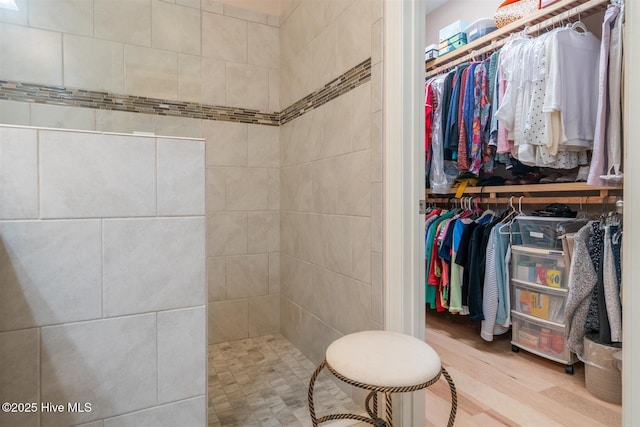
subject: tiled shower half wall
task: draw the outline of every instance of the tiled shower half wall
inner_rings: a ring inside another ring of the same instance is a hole
[[[19,12],[0,9],[0,123],[17,125],[200,138],[206,140],[205,172],[206,262],[209,344],[281,333],[314,362],[318,362],[331,339],[359,329],[382,328],[383,322],[382,243],[382,0],[281,0],[281,16],[259,13],[212,0],[91,0],[17,0]]]
[[[0,401],[38,406],[0,412],[0,427],[67,426],[104,419],[104,426],[153,425],[153,420],[170,416],[177,425],[202,426],[206,419],[206,316],[204,184],[204,141],[0,126],[0,329]],[[68,404],[77,405],[84,411],[72,412]]]

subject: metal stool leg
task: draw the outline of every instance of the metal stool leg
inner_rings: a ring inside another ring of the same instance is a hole
[[[455,385],[451,377],[443,366],[441,370],[449,385],[451,393],[451,399],[452,403],[450,415],[447,427],[453,427],[457,410],[457,394]]]
[[[391,392],[385,392],[386,402],[386,413],[387,423],[388,427],[393,427],[392,408]]]
[[[326,364],[326,359],[321,362],[321,363],[316,369],[312,375],[310,381],[308,391],[308,403],[310,415],[312,422],[313,427],[318,427],[318,421],[315,413],[313,391],[315,382],[317,377],[320,373]]]

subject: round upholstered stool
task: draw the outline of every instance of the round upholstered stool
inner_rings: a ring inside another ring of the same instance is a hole
[[[386,331],[364,331],[343,336],[329,346],[323,361],[314,372],[310,380],[308,395],[309,411],[314,427],[329,420],[354,419],[377,426],[393,426],[391,394],[401,392],[411,392],[428,387],[436,382],[443,374],[448,383],[451,391],[452,405],[448,425],[453,426],[457,407],[457,396],[455,386],[450,376],[441,364],[440,356],[426,343],[414,337],[404,334]],[[332,414],[316,418],[313,393],[315,380],[325,366],[334,376],[348,384],[371,391],[365,401],[365,409],[370,417],[354,414]],[[378,417],[377,396],[379,392],[385,394],[386,406],[386,422]]]

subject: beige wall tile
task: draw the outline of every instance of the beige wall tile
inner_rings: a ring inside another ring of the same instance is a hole
[[[304,165],[289,167],[281,169],[281,200],[282,204],[281,208],[284,210],[301,211],[310,211],[313,203],[312,195],[311,164],[304,164]]]
[[[272,295],[276,294],[280,295],[280,253],[269,253],[269,294]]]
[[[383,20],[379,19],[372,24],[371,43],[371,61],[373,65],[383,60]]]
[[[229,212],[227,213],[209,213],[207,220],[208,256],[231,255],[246,254],[248,237],[247,226],[247,212]]]
[[[153,115],[147,114],[102,110],[96,110],[96,130],[107,132],[129,133],[140,132],[154,132]]]
[[[322,152],[323,157],[330,157],[351,152],[352,151],[351,142],[351,124],[353,112],[349,94],[339,97],[325,105],[325,139]]]
[[[327,26],[321,34],[313,40],[311,45],[312,57],[312,70],[314,87],[321,87],[337,76],[336,67],[337,28],[335,23],[330,24],[332,25]],[[327,2],[328,5],[335,2]]]
[[[122,43],[95,39],[88,37],[64,34],[63,39],[64,54],[63,58],[64,70],[64,85],[71,87],[116,93],[124,93],[124,67],[123,63],[124,47]]]
[[[224,4],[223,10],[224,15],[244,20],[263,24],[267,24],[267,14],[251,10],[246,7],[236,7],[230,4]]]
[[[125,90],[126,94],[152,97],[156,98],[176,100],[177,98],[178,84],[177,53],[129,45],[125,45],[125,79],[126,85]]]
[[[281,332],[283,336],[297,348],[302,348],[302,336],[301,325],[302,311],[300,307],[292,301],[281,296]]]
[[[196,9],[200,10],[201,6],[201,1],[199,0],[176,0],[176,4]]]
[[[46,218],[107,217],[114,216],[149,216],[156,214],[155,142],[152,138],[95,134],[75,132],[40,131],[40,203],[41,217]]]
[[[315,304],[312,293],[313,265],[292,256],[282,253],[281,256],[281,292],[284,297],[294,302],[300,306],[308,310]]]
[[[382,253],[383,235],[383,188],[382,183],[372,183],[371,187],[371,243],[372,251]]]
[[[255,337],[280,333],[280,295],[270,295],[268,296],[255,297],[249,299],[249,337]]]
[[[372,65],[371,76],[371,112],[382,111],[383,78],[382,71],[382,62]]]
[[[384,324],[384,297],[383,274],[383,259],[381,253],[373,252],[372,251],[371,256],[372,293],[372,320],[379,324]]]
[[[240,63],[246,63],[248,58],[248,37],[247,22],[239,19],[207,12],[202,12],[202,55],[208,57],[218,60],[229,61]]]
[[[279,112],[282,109],[280,103],[280,74],[279,69],[269,69],[269,111]]]
[[[268,210],[269,182],[269,170],[265,168],[228,168],[226,172],[226,209],[231,210]]]
[[[209,344],[211,344],[248,338],[248,299],[243,299],[209,303],[209,326],[208,330]]]
[[[201,10],[211,12],[222,15],[224,12],[224,4],[216,0],[201,0]]]
[[[201,15],[200,10],[156,0],[152,0],[151,6],[152,16],[152,44],[153,48],[173,51],[195,55],[200,55],[201,51]]]
[[[267,15],[267,24],[271,26],[278,27],[280,26],[280,16],[276,15]]]
[[[310,47],[301,51],[288,61],[283,59],[281,63],[280,74],[280,85],[281,91],[280,96],[281,106],[285,108],[307,95],[314,90],[313,85],[312,60],[312,53]]]
[[[235,63],[226,63],[226,98],[228,106],[246,108],[264,111],[268,109],[269,103],[269,72],[267,68],[247,64]]]
[[[10,332],[0,333],[0,372],[0,401],[5,402],[39,402],[39,334],[37,328]],[[38,425],[38,416],[37,411],[33,413],[3,413],[0,422],[3,426],[20,425]]]
[[[284,42],[282,48],[288,51],[287,54],[291,55],[295,55],[308,46],[314,38],[320,34],[324,28],[323,18],[324,12],[323,0],[309,0],[301,2],[281,26],[281,36]]]
[[[340,278],[339,274],[325,268],[315,266],[313,272],[312,292],[314,304],[311,308],[311,312],[324,322],[334,328],[338,327],[339,313],[338,314],[337,300],[342,298],[342,290],[340,287]]]
[[[280,165],[283,167],[287,166],[291,166],[297,163],[294,159],[295,155],[294,150],[297,146],[293,144],[293,140],[294,128],[300,118],[288,122],[279,127],[280,131]]]
[[[331,158],[314,162],[312,168],[312,182],[313,208],[314,212],[327,213],[337,213],[338,209],[338,183],[339,179],[338,172],[338,163],[337,158]],[[348,185],[348,183],[341,183],[341,185]]]
[[[158,403],[165,403],[206,394],[207,365],[206,320],[206,308],[200,307],[160,312],[157,314],[158,364]]]
[[[31,126],[57,128],[63,129],[86,130],[95,130],[96,116],[96,110],[86,108],[39,104],[34,103],[30,105],[31,113]]]
[[[4,60],[0,61],[0,74],[3,79],[24,82],[51,85],[62,85],[62,35],[54,32],[8,24],[0,24],[0,57]]]
[[[368,283],[372,283],[371,270],[371,245],[370,241],[371,227],[371,220],[367,217],[362,218],[358,217],[352,217],[352,258],[353,260],[351,277],[363,282]]]
[[[209,296],[208,297],[208,301],[219,301],[226,300],[226,261],[225,257],[207,257],[207,271]]]
[[[331,22],[335,20],[347,9],[351,2],[351,0],[332,0],[334,1],[324,2],[324,18],[325,26],[330,24]]]
[[[338,299],[339,321],[339,325],[338,330],[345,334],[356,332],[369,329],[371,325],[371,286],[367,284],[351,279],[344,277],[340,277],[341,283],[339,284],[341,291],[342,298]]]
[[[205,152],[204,141],[169,139],[157,138],[157,173],[158,215],[163,216],[186,215],[205,215]]]
[[[94,0],[94,34],[96,38],[112,40],[143,46],[151,47],[151,4],[149,0]]]
[[[41,332],[41,398],[43,402],[94,402],[91,413],[41,413],[42,426],[74,425],[90,420],[104,418],[156,405],[157,384],[156,341],[156,314],[144,315],[63,325],[43,328]],[[98,404],[98,402],[107,402],[110,404]]]
[[[248,125],[228,122],[204,120],[202,124],[203,137],[207,140],[207,165],[216,166],[248,166]]]
[[[255,253],[278,252],[280,249],[280,219],[279,212],[267,211],[269,212],[248,212],[248,233],[249,237],[248,244],[248,253]]]
[[[282,211],[280,214],[280,234],[281,232],[280,241],[281,253],[292,255],[296,254],[295,250],[295,246],[297,242],[299,230],[296,226],[297,214],[292,212]]]
[[[189,137],[194,138],[203,138],[202,127],[202,120],[182,117],[157,115],[153,115],[154,133],[161,136]]]
[[[330,343],[343,335],[310,313],[303,310],[301,313],[301,343],[300,348],[305,348],[309,350],[309,358],[315,366],[319,364],[324,358],[326,350]]]
[[[202,57],[184,54],[178,54],[178,100],[200,103],[202,100],[202,93],[203,91],[201,83],[201,58]]]
[[[38,209],[38,164],[37,141],[37,131],[30,129],[8,128],[0,127],[0,219],[18,219],[37,218],[39,214]]]
[[[0,223],[0,239],[2,246],[0,253],[0,281],[3,285],[0,301],[0,331],[4,331],[98,318],[102,315],[101,269],[101,229],[99,220],[77,221],[25,221]]]
[[[338,74],[343,73],[371,56],[371,0],[357,0],[350,2],[350,7],[337,18],[337,31],[339,43],[337,47],[337,68]]]
[[[280,191],[280,169],[269,169],[269,210],[280,210],[280,198],[281,200]]]
[[[248,132],[248,165],[251,167],[261,167],[278,168],[280,165],[280,145],[279,136],[280,134],[279,127],[274,126],[254,125],[249,125]]]
[[[151,408],[104,420],[104,427],[152,427],[162,425],[179,425],[182,427],[200,427],[206,424],[206,396],[201,396]]]
[[[47,0],[29,0],[29,25],[35,27],[67,33],[91,36],[93,35],[93,2],[89,2],[82,0],[59,0],[54,2]]]
[[[324,244],[324,256],[325,266],[333,271],[346,275],[350,275],[352,271],[352,225],[350,217],[333,215],[327,215],[323,217],[323,233],[325,237]]]
[[[226,62],[206,57],[201,57],[201,75],[202,97],[202,101],[204,104],[226,106]]]
[[[260,254],[233,256],[226,257],[226,293],[228,299],[236,299],[264,295],[268,295],[268,284],[269,280],[268,271],[268,254]]]
[[[372,22],[375,22],[383,18],[383,16],[384,0],[372,0]]]
[[[370,186],[371,180],[370,176],[371,162],[370,150],[366,150],[338,157],[337,160],[337,173],[338,177],[337,196],[337,205],[338,213],[362,216],[371,216],[371,199]]]
[[[28,25],[28,0],[14,0],[18,10],[4,9],[5,8],[0,9],[0,22],[4,22],[8,23],[21,25],[26,26]]]
[[[249,64],[256,65],[262,67],[274,69],[278,69],[280,65],[279,42],[279,29],[271,26],[250,22],[248,25],[248,60]]]
[[[104,315],[108,317],[121,315],[202,305],[206,303],[205,264],[205,225],[204,218],[156,218],[152,219],[116,219],[103,221],[103,271]]]
[[[297,136],[297,142],[301,148],[302,155],[300,159],[304,162],[317,160],[322,158],[322,153],[325,135],[325,107],[323,106],[304,115],[299,122],[300,126]]]
[[[365,150],[371,148],[371,115],[370,111],[371,101],[371,90],[370,83],[366,83],[350,91],[352,107],[353,111],[351,127],[351,143],[354,151]]]
[[[371,171],[371,176],[372,182],[382,182],[383,174],[383,159],[382,161],[383,153],[382,154],[383,146],[382,142],[383,138],[382,131],[383,133],[382,122],[383,119],[382,110],[371,114],[371,148],[372,146],[371,155],[372,162]]]
[[[0,124],[23,125],[30,125],[30,108],[29,104],[30,103],[0,100]]]
[[[75,426],[78,427],[104,427],[103,422],[102,420],[101,420],[93,422],[85,423]]]
[[[226,208],[226,169],[222,167],[208,167],[206,171],[207,175],[206,191],[207,209],[209,211],[224,211]]]

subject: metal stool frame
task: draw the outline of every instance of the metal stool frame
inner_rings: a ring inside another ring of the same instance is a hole
[[[448,382],[451,393],[452,406],[447,426],[453,427],[457,410],[457,394],[454,382],[444,367],[441,367],[441,371],[432,379],[424,383],[410,386],[401,386],[393,387],[379,386],[361,383],[348,378],[342,375],[331,367],[325,358],[316,369],[311,377],[308,390],[308,400],[309,410],[313,426],[316,427],[320,424],[331,420],[352,419],[371,424],[377,427],[382,426],[393,427],[391,393],[411,392],[426,388],[430,386],[439,380],[442,374]],[[335,377],[348,384],[371,391],[365,401],[365,408],[369,416],[367,417],[361,415],[344,413],[327,415],[317,418],[315,411],[313,392],[316,379],[325,366]],[[377,398],[377,392],[385,394],[386,408],[386,422],[382,419],[378,417]]]

